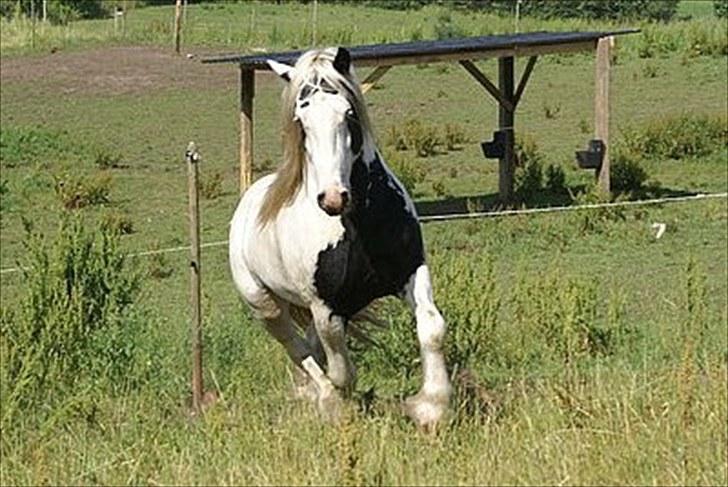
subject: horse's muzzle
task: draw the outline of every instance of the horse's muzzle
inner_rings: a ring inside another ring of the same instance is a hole
[[[341,214],[348,207],[350,200],[349,192],[347,190],[333,189],[327,189],[327,190],[319,194],[317,198],[319,207],[330,216],[336,216]]]

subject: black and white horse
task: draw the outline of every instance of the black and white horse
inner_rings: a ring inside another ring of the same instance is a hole
[[[439,422],[447,409],[451,389],[442,351],[446,325],[433,300],[429,271],[426,264],[420,227],[412,200],[385,163],[375,145],[363,97],[345,48],[306,51],[293,67],[269,60],[270,67],[287,83],[282,97],[284,162],[276,173],[257,180],[244,195],[231,222],[229,255],[233,278],[238,290],[271,334],[282,344],[306,381],[305,387],[324,415],[336,415],[341,401],[340,391],[352,390],[356,373],[346,345],[347,323],[377,298],[393,294],[405,300],[414,311],[423,367],[422,390],[406,401],[407,412],[420,426],[432,426]],[[306,331],[305,336],[298,332],[295,321],[304,309],[311,322],[300,324]]]

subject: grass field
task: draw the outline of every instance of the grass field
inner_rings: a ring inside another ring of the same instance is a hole
[[[15,272],[1,274],[0,484],[508,484],[618,484],[725,485],[728,436],[728,202],[723,198],[637,208],[572,212],[426,224],[424,230],[438,303],[450,327],[447,351],[457,389],[449,421],[436,436],[422,434],[399,412],[399,400],[420,384],[413,320],[398,302],[385,301],[382,312],[393,326],[379,348],[356,352],[360,376],[355,402],[361,407],[339,425],[322,424],[310,406],[290,400],[290,377],[283,351],[253,321],[232,288],[224,245],[203,251],[206,382],[219,391],[220,401],[198,420],[188,416],[188,263],[184,252],[129,259],[127,265],[143,274],[139,294],[118,321],[126,355],[116,355],[119,337],[97,332],[87,349],[70,342],[90,363],[73,370],[49,357],[11,371],[11,357],[47,349],[51,358],[65,338],[51,333],[74,313],[53,301],[45,304],[59,315],[29,319],[45,287],[57,286],[74,257],[50,251],[47,282]],[[58,222],[73,214],[84,218],[86,231],[95,235],[98,221],[125,229],[118,246],[124,253],[178,246],[187,243],[185,146],[195,139],[203,156],[202,242],[224,241],[237,196],[237,73],[233,67],[208,66],[170,54],[169,7],[131,10],[123,37],[109,21],[85,21],[39,31],[32,47],[27,24],[3,22],[0,32],[0,269],[42,261],[41,247],[57,235]],[[612,80],[612,129],[616,148],[628,158],[657,132],[678,158],[648,152],[635,159],[649,177],[642,191],[620,197],[664,196],[728,190],[726,32],[705,2],[682,2],[679,15],[688,19],[664,25],[643,25],[643,34],[619,39]],[[423,211],[467,198],[473,207],[492,199],[497,187],[497,164],[483,159],[478,145],[495,130],[497,107],[462,70],[451,64],[393,68],[366,98],[384,152],[417,173],[414,196]],[[573,150],[584,148],[592,132],[593,61],[588,55],[540,58],[516,116],[517,130],[535,142],[542,165],[561,168],[571,194],[541,191],[524,206],[586,202],[592,175],[575,167]],[[189,53],[306,48],[312,40],[311,5],[248,3],[191,6],[185,44]],[[318,44],[349,44],[431,38],[444,29],[469,35],[511,32],[514,20],[431,7],[413,13],[320,4],[316,37]],[[256,177],[273,170],[280,156],[277,131],[280,84],[272,75],[260,74],[256,94]],[[390,146],[387,135],[413,118],[441,134],[446,124],[455,124],[465,141],[425,158]],[[612,24],[521,19],[520,31],[614,28]],[[25,237],[23,218],[48,237],[35,243]],[[16,343],[17,330],[35,326],[34,341]],[[707,124],[712,119],[720,134],[704,142]],[[665,235],[656,240],[652,223],[666,223]],[[495,62],[478,63],[487,74],[495,74]],[[681,116],[690,122],[668,129]]]

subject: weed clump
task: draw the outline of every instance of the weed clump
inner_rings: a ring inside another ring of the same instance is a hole
[[[221,171],[216,171],[209,173],[200,173],[200,183],[199,187],[201,196],[205,199],[210,200],[216,199],[223,195],[223,184],[224,178]]]
[[[102,173],[86,177],[67,174],[54,176],[54,187],[55,193],[64,208],[70,210],[83,208],[89,206],[107,204],[110,200],[110,194],[112,179],[110,175],[106,173]]]
[[[618,155],[611,163],[610,170],[610,185],[612,191],[616,193],[633,194],[640,192],[648,178],[647,173],[638,160],[628,158],[622,155]]]
[[[437,147],[442,145],[442,140],[434,126],[424,124],[418,119],[413,118],[405,122],[401,131],[395,126],[390,127],[385,138],[385,145],[392,146],[398,151],[413,150],[420,157],[427,157],[437,154]]]
[[[135,304],[140,288],[140,274],[130,266],[118,245],[118,234],[103,226],[89,230],[80,218],[67,216],[63,219],[55,239],[49,240],[26,221],[25,247],[28,258],[22,265],[24,291],[19,306],[9,309],[4,306],[0,320],[0,349],[3,359],[0,369],[0,383],[2,387],[2,427],[19,411],[52,401],[78,390],[80,383],[92,388],[97,386],[120,387],[130,384],[142,321]]]
[[[620,147],[622,154],[628,157],[635,158],[669,159],[676,160],[692,157],[700,157],[708,155],[713,152],[725,148],[728,141],[728,122],[724,118],[704,116],[685,115],[674,117],[669,117],[653,121],[641,130],[630,130],[624,133]]]
[[[517,136],[515,143],[515,147],[516,167],[514,177],[514,192],[520,200],[527,200],[535,194],[543,189],[543,156],[536,143],[531,137],[525,136]]]
[[[425,173],[422,168],[417,165],[412,159],[400,154],[391,154],[386,157],[387,164],[393,171],[408,193],[411,195],[415,194],[417,185],[423,182],[425,178]]]

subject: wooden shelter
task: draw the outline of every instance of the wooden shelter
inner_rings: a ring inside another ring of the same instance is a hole
[[[514,166],[514,116],[538,57],[542,55],[592,51],[596,51],[595,76],[595,133],[589,150],[578,153],[580,166],[594,168],[601,187],[609,192],[609,89],[610,49],[614,36],[638,32],[638,29],[600,32],[540,32],[455,39],[369,45],[349,47],[353,63],[357,66],[370,66],[375,67],[362,82],[362,89],[365,93],[393,66],[411,64],[442,62],[458,62],[499,104],[499,129],[494,135],[494,140],[483,144],[485,156],[499,158],[499,196],[504,203],[512,198]],[[269,70],[266,60],[270,59],[293,65],[303,51],[255,55],[229,55],[203,58],[202,63],[227,63],[238,64],[240,69],[240,188],[243,192],[252,183],[253,153],[253,105],[256,70]],[[499,64],[497,84],[490,80],[472,61],[496,58]],[[521,79],[515,84],[515,59],[519,57],[528,57]]]

